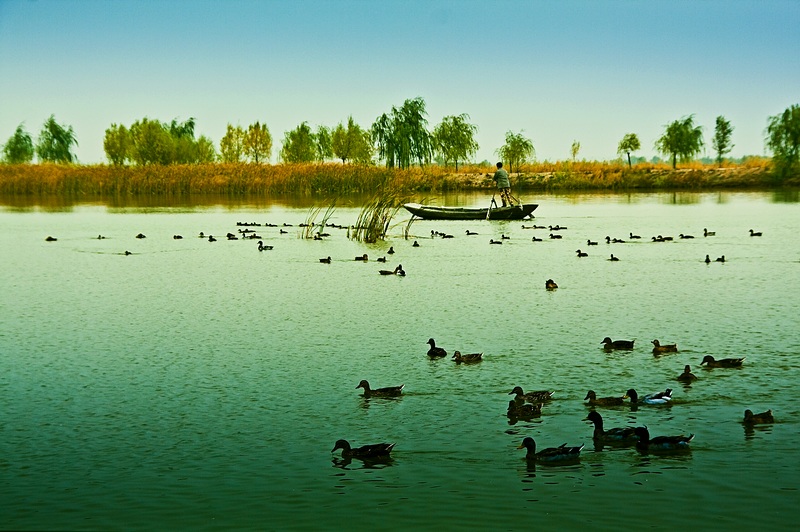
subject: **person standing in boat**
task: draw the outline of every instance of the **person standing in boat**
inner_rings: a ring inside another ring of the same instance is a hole
[[[497,169],[494,175],[493,179],[496,183],[497,188],[499,189],[503,207],[514,205],[511,199],[510,181],[508,172],[503,167],[502,161],[496,164]]]

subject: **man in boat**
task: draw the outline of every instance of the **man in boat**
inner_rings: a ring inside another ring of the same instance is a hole
[[[496,183],[498,189],[499,189],[503,207],[512,206],[510,182],[508,172],[503,167],[502,161],[496,164],[497,169],[494,175],[493,179]]]

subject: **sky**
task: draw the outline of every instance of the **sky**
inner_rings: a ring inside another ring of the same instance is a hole
[[[633,155],[650,158],[657,154],[653,145],[668,123],[694,113],[695,123],[703,127],[707,156],[715,156],[711,142],[716,117],[722,115],[734,126],[731,157],[765,154],[764,133],[768,118],[800,102],[800,0],[584,0],[539,1],[535,0],[262,0],[0,0],[0,143],[5,143],[20,124],[36,139],[45,120],[52,114],[60,124],[73,127],[79,144],[75,151],[82,164],[106,163],[102,138],[111,124],[129,125],[145,117],[166,122],[196,118],[196,135],[207,135],[218,146],[228,123],[245,127],[257,121],[267,124],[275,142],[271,159],[275,163],[283,134],[307,120],[310,126],[346,124],[349,115],[366,130],[378,117],[412,97],[425,99],[430,131],[446,116],[465,114],[478,129],[476,161],[495,161],[507,132],[521,133],[533,142],[537,160],[569,160],[573,141],[580,142],[579,160],[614,160],[619,142],[626,133],[637,133],[643,149]]]

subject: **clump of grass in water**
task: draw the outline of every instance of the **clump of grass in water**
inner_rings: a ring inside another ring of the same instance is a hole
[[[335,198],[327,208],[325,213],[323,216],[322,221],[318,224],[315,223],[317,217],[321,211],[321,207],[315,206],[311,208],[304,224],[305,224],[301,233],[301,238],[308,239],[312,239],[315,228],[325,227],[334,212],[337,201]],[[323,232],[320,229],[319,232]]]
[[[349,235],[351,239],[368,243],[373,243],[384,239],[389,229],[391,220],[401,207],[404,200],[397,191],[384,191],[379,193],[362,208],[353,231]]]

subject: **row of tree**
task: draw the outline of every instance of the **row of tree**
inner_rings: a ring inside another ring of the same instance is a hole
[[[278,157],[286,163],[323,162],[336,158],[344,163],[373,164],[376,158],[388,167],[408,168],[413,165],[427,165],[436,157],[443,164],[457,167],[478,152],[479,146],[475,139],[478,127],[469,123],[469,115],[447,116],[429,132],[425,101],[418,97],[405,102],[378,117],[369,129],[363,129],[350,116],[346,124],[340,123],[333,129],[321,125],[314,130],[305,122],[285,133]],[[183,164],[219,161],[261,163],[270,161],[273,141],[267,125],[257,122],[246,127],[228,125],[217,152],[213,142],[206,136],[195,137],[195,118],[179,123],[176,119],[169,123],[144,118],[128,126],[113,124],[105,131],[104,148],[108,160],[114,165]],[[42,162],[69,163],[77,161],[71,149],[78,144],[72,127],[58,124],[52,114],[45,122],[35,145],[21,124],[3,147],[4,160],[9,163],[27,163],[32,161],[35,153]],[[765,143],[772,152],[776,169],[783,175],[800,172],[800,105],[793,105],[778,115],[769,117]],[[655,150],[671,159],[674,169],[677,163],[694,159],[704,149],[702,127],[694,124],[694,114],[666,124],[664,133],[655,143]],[[512,172],[535,157],[533,142],[522,134],[508,131],[503,146],[496,152]],[[733,128],[725,117],[717,116],[712,144],[718,163],[731,151]],[[632,153],[642,148],[636,133],[627,133],[618,144],[618,154],[626,155],[630,167]],[[581,144],[574,140],[571,150],[573,161],[577,156]]]

